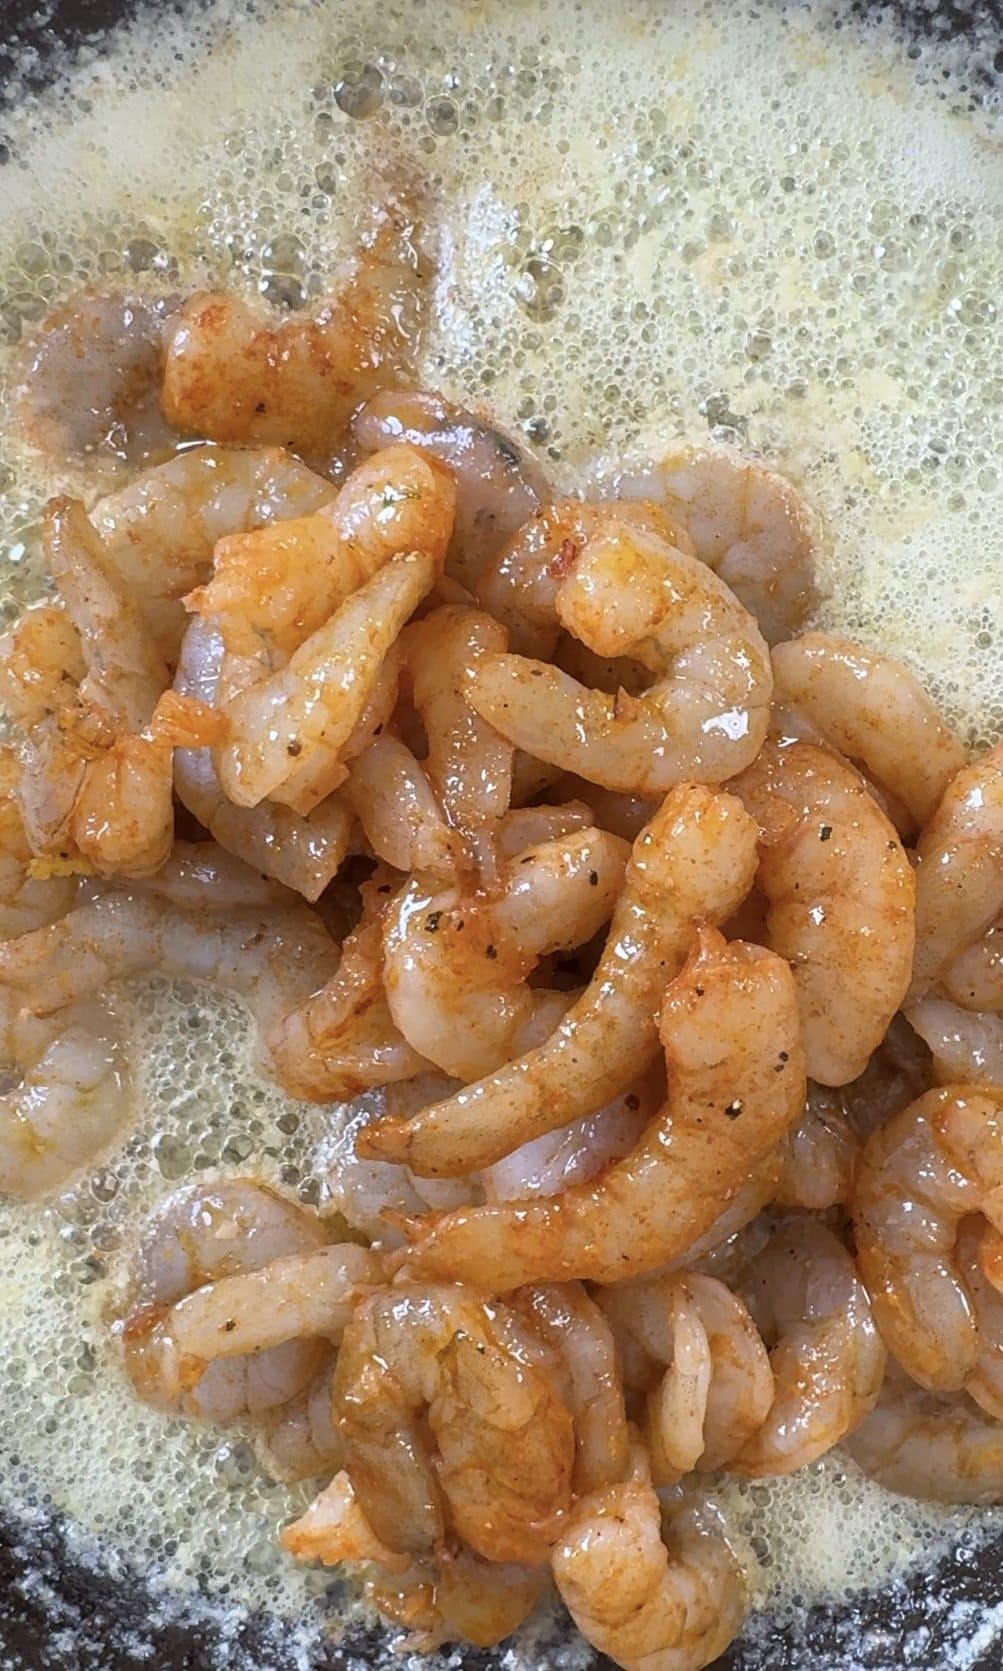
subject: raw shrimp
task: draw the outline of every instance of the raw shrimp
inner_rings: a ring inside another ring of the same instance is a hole
[[[591,816],[589,807],[581,799],[556,805],[544,804],[526,807],[511,808],[500,821],[498,832],[498,846],[500,858],[509,859],[517,856],[531,846],[555,839],[599,822]]]
[[[833,634],[815,632],[776,646],[772,656],[776,698],[790,703],[820,730],[826,741],[856,763],[909,810],[915,827],[923,827],[933,814],[953,776],[965,765],[965,748],[941,718],[937,708],[918,680],[901,663]]]
[[[75,1003],[53,1018],[40,1018],[20,1009],[9,993],[0,991],[0,1185],[0,1192],[31,1200],[63,1186],[82,1166],[95,1161],[118,1140],[135,1110],[118,1019],[108,1006],[94,1002]]]
[[[716,571],[755,618],[766,641],[771,645],[796,634],[818,601],[815,574],[815,552],[818,540],[817,520],[787,479],[755,462],[740,459],[725,452],[688,448],[672,451],[654,466],[617,473],[610,486],[617,498],[663,501],[671,515],[685,526],[697,556]]]
[[[720,1654],[737,1633],[749,1605],[743,1571],[728,1544],[713,1507],[703,1498],[681,1496],[667,1506],[663,1531],[663,1510],[651,1482],[643,1450],[636,1448],[630,1479],[595,1492],[575,1503],[551,1560],[555,1584],[581,1634],[600,1652],[628,1671],[700,1671]]]
[[[665,995],[660,1026],[669,1078],[669,1097],[632,1152],[593,1179],[549,1200],[465,1208],[414,1227],[420,1239],[401,1260],[410,1278],[446,1278],[501,1292],[525,1282],[579,1278],[612,1283],[653,1270],[684,1253],[710,1226],[804,1108],[805,1080],[793,979],[783,960],[762,948],[724,940],[714,929],[698,929],[695,949]]]
[[[856,1271],[853,1258],[835,1235],[815,1220],[804,1219],[782,1224],[739,1276],[736,1285],[769,1348],[775,1389],[772,1403],[759,1428],[729,1461],[730,1470],[751,1477],[791,1473],[821,1456],[859,1424],[877,1400],[885,1373],[886,1351],[876,1328],[868,1295]]]
[[[325,1476],[329,1480],[342,1467],[343,1446],[340,1434],[334,1424],[331,1406],[334,1359],[332,1355],[303,1392],[261,1419],[256,1436],[256,1450],[263,1467],[271,1478],[288,1483]]]
[[[979,1012],[1003,1011],[1003,915],[993,923],[982,938],[975,941],[948,966],[942,977],[943,990],[950,1000],[961,1007]]]
[[[377,1122],[359,1137],[362,1156],[408,1162],[422,1176],[456,1176],[489,1165],[532,1139],[559,1128],[612,1100],[658,1056],[656,1016],[666,984],[686,959],[696,922],[727,920],[751,885],[755,864],[755,827],[733,797],[698,786],[682,786],[673,791],[635,842],[602,957],[591,982],[546,1043],[486,1079],[404,1123]]]
[[[974,1216],[961,1224],[957,1244],[957,1258],[969,1292],[979,1333],[980,1348],[977,1360],[966,1381],[965,1391],[988,1415],[997,1420],[1003,1419],[1003,1297],[994,1284],[999,1280],[999,1235]]]
[[[410,615],[435,583],[439,566],[435,557],[416,551],[393,558],[339,608],[334,615],[296,650],[286,666],[239,695],[228,707],[229,740],[218,752],[214,763],[225,793],[237,806],[253,806],[282,787],[295,772],[319,760],[336,762],[371,696],[384,660]]]
[[[861,1142],[839,1091],[809,1083],[806,1107],[801,1119],[785,1137],[780,1147],[781,1169],[774,1199],[780,1204],[818,1211],[849,1202],[852,1196],[854,1170]]]
[[[1003,1502],[1003,1423],[988,1419],[966,1395],[939,1397],[906,1382],[888,1381],[875,1409],[844,1443],[847,1451],[863,1472],[888,1490],[922,1500],[958,1504],[991,1505]]]
[[[557,588],[556,609],[561,623],[600,657],[631,656],[656,677],[639,697],[588,688],[550,664],[516,656],[490,655],[476,669],[469,698],[478,711],[517,747],[609,789],[640,795],[664,793],[680,780],[721,782],[752,762],[767,732],[772,681],[768,651],[753,619],[721,581],[700,562],[657,535],[619,523],[573,548]]]
[[[959,1007],[933,992],[907,1007],[905,1013],[911,1026],[930,1048],[933,1059],[933,1079],[940,1084],[977,1084],[994,1086],[1003,1090],[1003,1015],[994,1012],[980,1013]]]
[[[1003,1228],[1000,1200],[1003,1183],[1003,1088],[950,1087],[930,1090],[871,1136],[858,1167],[853,1216],[859,1265],[882,1336],[899,1363],[921,1385],[935,1391],[963,1389],[979,1360],[981,1341],[971,1293],[957,1252],[958,1226],[967,1215],[982,1213],[996,1229]]]
[[[172,666],[176,663],[187,622],[182,597],[208,579],[214,546],[221,538],[294,518],[306,518],[334,499],[337,490],[331,482],[313,472],[281,448],[244,449],[197,446],[144,473],[119,492],[99,500],[91,512],[92,521],[124,583],[152,633],[161,656]]]
[[[539,1285],[518,1295],[515,1303],[524,1305],[538,1334],[565,1360],[570,1378],[568,1404],[575,1427],[576,1458],[572,1483],[576,1497],[624,1479],[629,1464],[629,1434],[614,1337],[605,1316],[580,1284]]]
[[[447,572],[476,595],[481,572],[504,541],[526,522],[547,490],[543,473],[513,441],[472,414],[431,394],[385,390],[374,396],[353,420],[355,438],[366,453],[399,441],[415,446],[441,460],[455,476],[458,490],[456,524],[447,561]]]
[[[129,885],[155,895],[183,909],[213,911],[285,909],[296,906],[291,892],[245,864],[212,841],[198,842],[175,841],[169,858],[158,871]]]
[[[401,194],[377,208],[332,296],[311,311],[273,320],[232,294],[205,292],[189,297],[165,332],[166,359],[162,396],[164,414],[175,429],[219,442],[252,445],[280,443],[317,458],[329,455],[342,440],[353,410],[382,386],[405,383],[411,374],[424,283],[416,244],[413,207]]]
[[[280,1534],[279,1543],[289,1553],[302,1560],[318,1560],[328,1567],[345,1563],[374,1562],[389,1572],[405,1572],[411,1564],[411,1556],[398,1554],[380,1541],[362,1512],[348,1474],[343,1470],[338,1472],[297,1520],[287,1525]]]
[[[174,1307],[188,1295],[206,1292],[204,1285],[247,1273],[264,1271],[274,1260],[318,1251],[328,1239],[317,1217],[259,1182],[237,1177],[207,1186],[193,1185],[170,1196],[145,1227],[134,1262],[132,1307],[120,1328],[126,1371],[139,1398],[167,1412],[221,1422],[269,1411],[297,1396],[311,1381],[329,1348],[316,1339],[294,1339],[251,1356],[222,1358],[207,1364],[183,1363],[172,1333]]]
[[[589,821],[632,842],[657,809],[658,798],[620,794],[589,783],[573,774],[562,774],[550,788],[549,793],[555,798],[566,795],[583,801],[591,815]]]
[[[57,919],[70,909],[76,892],[76,876],[60,874],[57,866],[50,875],[38,875],[33,868],[33,854],[25,832],[16,794],[20,773],[14,749],[0,746],[0,939],[10,939]]]
[[[454,1077],[470,1082],[510,1061],[516,1030],[532,1012],[534,996],[526,981],[542,957],[587,943],[611,915],[622,885],[629,849],[615,837],[588,828],[530,849],[505,865],[497,889],[488,894],[454,888],[435,893],[419,875],[401,889],[386,918],[383,941],[383,976],[388,1006],[399,1029],[415,1050]]]
[[[351,764],[340,792],[342,801],[356,816],[375,857],[402,872],[417,870],[431,876],[453,875],[462,857],[462,837],[449,826],[425,768],[401,739],[386,732],[375,739]]]
[[[624,1358],[633,1365],[632,1383],[647,1393],[646,1436],[654,1482],[662,1486],[674,1483],[692,1470],[715,1471],[725,1465],[758,1430],[768,1415],[775,1390],[766,1349],[744,1304],[721,1281],[695,1271],[681,1270],[603,1290],[598,1301],[610,1322]]]
[[[176,298],[147,299],[126,293],[105,294],[84,290],[46,314],[24,355],[13,398],[12,417],[14,430],[34,447],[57,458],[84,460],[103,453],[134,464],[171,451],[177,443],[161,413],[159,398],[163,359],[162,329],[179,304]]]
[[[958,957],[980,940],[1003,910],[1003,742],[957,773],[917,844],[916,907],[916,947],[912,995],[919,998],[952,966]]]
[[[839,1086],[857,1077],[880,1042],[908,987],[915,939],[913,874],[895,829],[873,801],[857,771],[826,752],[799,741],[784,745],[770,738],[753,764],[730,785],[761,827],[758,882],[769,903],[768,932],[771,947],[791,962],[798,990],[802,1033],[810,1078],[824,1085]]]
[[[517,1201],[558,1195],[568,1188],[591,1179],[607,1165],[628,1155],[637,1145],[645,1126],[665,1100],[664,1076],[655,1067],[596,1112],[530,1141],[483,1171],[480,1178],[487,1201]]]
[[[28,607],[0,641],[0,698],[8,715],[25,729],[40,725],[48,718],[73,704],[87,671],[78,631],[64,605],[53,602],[43,602]]]
[[[227,851],[311,901],[318,899],[338,871],[348,851],[354,826],[351,810],[335,796],[328,797],[309,817],[303,818],[287,808],[265,801],[252,809],[236,807],[226,798],[215,771],[209,747],[177,750],[174,760],[175,790],[184,805]],[[174,686],[180,694],[192,694],[211,707],[215,703],[223,648],[221,637],[200,620],[193,620],[185,636]]]
[[[335,1377],[335,1406],[345,1445],[346,1468],[365,1517],[381,1541],[398,1552],[425,1555],[440,1547],[449,1526],[486,1560],[544,1563],[562,1515],[569,1507],[575,1448],[573,1420],[561,1396],[548,1353],[504,1306],[489,1306],[454,1286],[394,1287],[363,1301],[344,1334]]]

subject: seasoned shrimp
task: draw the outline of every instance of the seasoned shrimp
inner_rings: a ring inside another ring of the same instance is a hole
[[[888,1490],[922,1500],[958,1504],[991,1505],[1003,1502],[1003,1423],[988,1419],[966,1395],[936,1396],[904,1381],[888,1381],[877,1405],[845,1443],[845,1448],[863,1472]]]
[[[621,887],[629,849],[615,837],[588,828],[528,850],[504,866],[497,890],[485,895],[457,888],[435,893],[421,877],[413,878],[399,893],[386,918],[383,942],[383,976],[388,1006],[397,1026],[414,1049],[452,1076],[469,1082],[495,1070],[511,1059],[516,1031],[533,1010],[533,995],[527,979],[543,956],[587,943],[612,914]]]
[[[772,1403],[760,1426],[728,1464],[732,1471],[752,1477],[793,1472],[825,1453],[855,1427],[874,1406],[884,1378],[886,1352],[876,1327],[867,1292],[858,1275],[851,1255],[831,1232],[816,1221],[806,1219],[781,1225],[738,1278],[737,1286],[768,1346],[775,1388]]]
[[[355,438],[364,451],[370,452],[398,441],[415,446],[441,460],[455,476],[458,489],[456,525],[447,562],[447,571],[476,595],[482,570],[505,540],[526,523],[547,491],[543,473],[513,441],[472,414],[431,394],[385,390],[373,397],[352,422]]]
[[[17,798],[20,771],[14,749],[0,746],[0,939],[11,939],[55,920],[71,908],[76,890],[76,877],[60,874],[58,868],[47,876],[34,874],[32,850],[25,831]]]
[[[955,1005],[978,1012],[1003,1011],[1003,916],[999,916],[981,939],[976,940],[947,967],[942,978],[943,991]]]
[[[635,1148],[645,1127],[665,1099],[664,1076],[655,1067],[597,1111],[523,1145],[479,1174],[487,1201],[517,1201],[556,1196],[575,1184],[586,1182],[611,1163],[621,1159]],[[565,1011],[559,1008],[554,1025]],[[539,1017],[542,1006],[538,1005],[534,1021]]]
[[[650,467],[619,472],[611,481],[611,490],[617,498],[663,501],[671,514],[687,529],[696,555],[718,573],[757,621],[765,640],[772,645],[795,634],[818,602],[815,577],[815,552],[818,540],[817,520],[787,479],[757,463],[739,459],[726,452],[687,448],[673,451]]]
[[[195,842],[175,841],[169,858],[157,872],[130,884],[131,888],[154,894],[185,910],[215,911],[287,909],[296,904],[291,892],[233,856],[212,841]]]
[[[693,1470],[715,1471],[725,1465],[759,1429],[769,1413],[775,1390],[766,1349],[744,1304],[723,1283],[710,1276],[687,1269],[604,1289],[598,1301],[632,1370],[632,1385],[647,1393],[646,1436],[654,1482],[662,1486],[674,1483]]]
[[[406,382],[411,375],[424,285],[416,243],[413,205],[396,196],[377,209],[331,297],[313,311],[273,321],[235,295],[205,292],[189,297],[165,331],[166,356],[162,397],[164,414],[176,430],[218,442],[247,445],[282,444],[318,458],[330,454],[342,439],[353,410],[381,387]]]
[[[911,1026],[931,1049],[934,1082],[941,1084],[982,1084],[1003,1088],[1003,1015],[994,1012],[982,1013],[960,1008],[934,992],[908,1006],[905,1013]]]
[[[656,677],[639,697],[588,688],[550,664],[516,656],[487,656],[474,674],[469,700],[513,744],[544,760],[612,790],[635,794],[663,794],[680,780],[721,782],[752,762],[767,732],[772,681],[768,651],[753,619],[721,581],[700,562],[657,535],[621,523],[591,537],[572,551],[557,589],[556,608],[561,623],[599,657],[631,656]]]
[[[607,1167],[594,1179],[548,1200],[460,1209],[414,1227],[420,1238],[402,1259],[409,1277],[457,1279],[498,1293],[530,1281],[573,1277],[611,1283],[649,1272],[685,1252],[707,1229],[797,1118],[804,1106],[805,1080],[793,979],[784,961],[762,948],[726,941],[713,929],[700,929],[692,955],[667,991],[659,1024],[669,1077],[669,1097],[629,1156]]]
[[[921,997],[963,953],[980,940],[1003,910],[1003,742],[957,773],[950,783],[935,813],[924,829],[917,846],[916,905],[916,947],[912,996]]]
[[[9,717],[25,728],[41,725],[48,718],[73,704],[87,671],[78,631],[63,603],[44,602],[30,606],[21,614],[7,634],[0,638],[0,698]]]
[[[236,1177],[213,1185],[193,1185],[171,1195],[146,1225],[133,1264],[131,1310],[120,1327],[126,1371],[139,1398],[169,1413],[221,1422],[262,1414],[290,1401],[308,1387],[328,1349],[320,1340],[287,1338],[285,1343],[244,1357],[218,1358],[209,1363],[184,1362],[171,1333],[175,1306],[187,1296],[206,1293],[204,1285],[265,1269],[275,1260],[317,1251],[328,1239],[317,1217],[259,1182]]]
[[[297,1520],[287,1525],[280,1534],[280,1544],[289,1553],[302,1560],[318,1560],[327,1566],[349,1563],[374,1562],[388,1572],[404,1573],[411,1564],[411,1556],[398,1554],[380,1541],[363,1514],[348,1474],[343,1470],[338,1472]]]
[[[545,1043],[484,1080],[399,1125],[379,1121],[361,1134],[359,1151],[364,1157],[405,1161],[423,1176],[456,1176],[491,1164],[530,1140],[561,1127],[607,1103],[657,1058],[657,1012],[667,982],[682,966],[698,921],[726,921],[750,887],[755,867],[755,828],[735,798],[698,786],[682,786],[673,791],[635,842],[602,957],[590,984]]]
[[[484,1304],[458,1287],[394,1287],[363,1301],[344,1334],[335,1377],[335,1406],[345,1445],[345,1466],[365,1517],[381,1541],[396,1552],[425,1555],[441,1546],[449,1526],[486,1560],[538,1564],[545,1562],[561,1516],[569,1507],[575,1448],[573,1420],[560,1394],[556,1372],[542,1343],[506,1308]]]
[[[896,831],[869,795],[858,773],[826,752],[800,741],[784,745],[770,738],[753,764],[730,785],[760,826],[759,884],[769,903],[768,944],[791,962],[797,987],[809,1077],[823,1085],[838,1086],[857,1078],[883,1037],[908,988],[915,939],[913,874]]]
[[[295,1398],[263,1417],[256,1433],[256,1452],[270,1478],[288,1483],[336,1475],[343,1462],[343,1446],[340,1433],[334,1425],[332,1410],[332,1381],[334,1362],[333,1355],[322,1367],[307,1388]],[[302,1552],[284,1544],[293,1554]],[[334,1560],[353,1558],[335,1555]],[[302,1553],[306,1556],[307,1548],[304,1541]]]
[[[830,744],[864,768],[865,772],[907,808],[916,827],[927,824],[952,779],[965,763],[965,747],[941,718],[936,706],[917,679],[899,662],[833,634],[814,632],[776,646],[772,656],[776,697],[806,716]]]
[[[63,1186],[82,1166],[95,1161],[118,1140],[134,1113],[132,1087],[122,1046],[121,1028],[111,1008],[93,1001],[74,1004],[54,1018],[42,1019],[18,1008],[9,993],[0,991],[0,1077],[6,1086],[0,1094],[0,1192],[31,1200]]]
[[[1003,1089],[954,1086],[930,1090],[871,1136],[860,1160],[852,1211],[860,1272],[870,1294],[881,1335],[897,1360],[920,1385],[939,1392],[965,1388],[978,1363],[982,1344],[971,1293],[957,1249],[959,1223],[968,1215],[982,1213],[996,1229],[1003,1228],[1000,1192],[1003,1181]]]
[[[348,774],[340,790],[341,801],[352,810],[376,858],[400,871],[417,870],[431,876],[451,876],[463,857],[462,836],[450,828],[425,768],[401,739],[386,732],[376,738],[349,766]]]
[[[543,1284],[524,1291],[516,1300],[525,1307],[539,1335],[564,1359],[570,1378],[568,1405],[574,1421],[576,1456],[572,1485],[577,1496],[623,1480],[629,1464],[629,1434],[614,1337],[605,1316],[580,1284]]]
[[[860,1141],[852,1119],[838,1090],[809,1083],[807,1102],[803,1116],[781,1143],[781,1169],[774,1199],[780,1204],[821,1211],[837,1204],[848,1203],[852,1196],[854,1172]]]
[[[552,1560],[553,1579],[577,1627],[589,1643],[627,1671],[700,1671],[719,1655],[738,1632],[748,1606],[743,1570],[730,1548],[712,1506],[701,1498],[681,1497],[667,1507],[663,1532],[663,1509],[651,1484],[644,1452],[636,1448],[630,1478],[580,1499],[568,1518]]]
[[[161,413],[159,398],[163,359],[162,328],[180,304],[175,297],[152,300],[125,293],[104,294],[85,289],[46,314],[22,358],[12,409],[15,431],[32,446],[57,458],[84,460],[103,453],[134,464],[171,451],[177,443]]]

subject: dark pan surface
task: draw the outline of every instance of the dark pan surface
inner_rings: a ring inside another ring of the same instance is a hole
[[[0,1511],[0,1671],[132,1671],[151,1666],[160,1671],[363,1671],[378,1660],[374,1638],[361,1631],[335,1648],[317,1649],[306,1662],[272,1619],[252,1617],[223,1629],[211,1608],[196,1600],[183,1615],[116,1557],[83,1556],[57,1515],[44,1509],[24,1521]],[[1003,1540],[963,1543],[949,1557],[892,1589],[856,1598],[850,1606],[813,1606],[795,1627],[763,1625],[717,1663],[718,1671],[954,1671],[1002,1671],[1003,1648]],[[39,88],[52,79],[81,47],[99,46],[102,32],[135,10],[128,0],[0,0],[0,100]],[[882,8],[918,37],[940,37],[995,30],[1000,44],[992,69],[1003,76],[1003,0],[896,0]],[[469,1651],[448,1656],[451,1668],[476,1671],[499,1663],[499,1656]],[[877,9],[867,0],[856,0],[852,10],[862,16]],[[160,11],[182,9],[171,0],[159,0]],[[557,1668],[559,1655],[546,1657]]]

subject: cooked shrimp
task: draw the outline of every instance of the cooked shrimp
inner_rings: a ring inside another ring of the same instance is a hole
[[[20,771],[14,749],[0,746],[0,939],[11,939],[55,920],[71,908],[76,890],[76,877],[71,874],[60,874],[58,866],[48,876],[35,874],[31,847],[26,835],[16,793],[20,777]]]
[[[818,601],[815,574],[815,552],[818,541],[817,520],[787,479],[757,463],[739,459],[725,452],[687,448],[674,451],[648,468],[621,472],[612,479],[611,488],[617,497],[665,502],[668,511],[686,527],[697,556],[718,573],[757,621],[765,640],[772,645],[797,633]]]
[[[611,1324],[622,1352],[635,1362],[632,1384],[647,1393],[646,1437],[655,1484],[673,1484],[692,1470],[715,1471],[725,1465],[762,1426],[774,1396],[774,1383],[766,1350],[744,1303],[716,1278],[686,1269],[602,1290],[598,1302]]]
[[[354,438],[367,453],[400,441],[419,448],[444,462],[456,478],[458,490],[456,523],[446,570],[476,595],[480,573],[504,541],[526,522],[547,490],[543,473],[513,441],[468,412],[430,394],[386,390],[374,396],[353,420]]]
[[[205,292],[190,296],[165,331],[166,360],[162,396],[164,414],[175,429],[219,442],[252,445],[279,443],[318,458],[330,454],[342,439],[353,410],[380,387],[408,381],[416,342],[423,282],[416,245],[413,207],[402,197],[391,198],[376,211],[331,298],[312,311],[273,321],[233,294]]]
[[[528,1289],[517,1298],[525,1306],[538,1334],[564,1359],[571,1380],[567,1403],[574,1421],[576,1456],[572,1485],[577,1496],[623,1480],[629,1464],[629,1433],[614,1338],[605,1316],[580,1284],[543,1285]]]
[[[915,1381],[934,1391],[963,1389],[978,1362],[981,1344],[971,1293],[957,1253],[958,1227],[965,1216],[981,1212],[997,1229],[1003,1227],[999,1193],[1003,1182],[1003,1089],[952,1086],[929,1091],[871,1136],[860,1160],[852,1211],[860,1272],[870,1294],[879,1329],[890,1350]]]
[[[979,1012],[1003,1011],[1003,915],[995,921],[982,938],[975,941],[945,969],[942,979],[943,989],[947,997],[956,1005]]]
[[[402,872],[417,870],[432,876],[453,875],[462,857],[462,837],[450,828],[425,768],[401,739],[388,733],[378,736],[351,764],[339,796],[354,813],[376,857]]]
[[[932,815],[951,780],[965,763],[965,748],[941,718],[937,708],[918,680],[899,662],[833,634],[815,632],[776,646],[773,652],[775,692],[819,728],[826,741],[855,762],[908,809],[916,826],[923,827]]]
[[[348,1474],[342,1470],[338,1472],[298,1519],[288,1524],[280,1533],[279,1542],[287,1552],[302,1560],[317,1560],[328,1566],[350,1563],[374,1562],[389,1572],[405,1572],[411,1564],[410,1556],[397,1554],[378,1539],[361,1510]]]
[[[575,1448],[572,1418],[560,1396],[548,1355],[507,1308],[484,1304],[458,1287],[391,1287],[362,1302],[344,1334],[335,1377],[335,1405],[345,1445],[345,1467],[365,1517],[381,1541],[397,1552],[425,1555],[441,1546],[449,1526],[486,1560],[535,1564],[545,1562],[561,1516],[569,1506]]]
[[[852,1196],[854,1172],[861,1142],[851,1116],[839,1091],[809,1082],[807,1102],[803,1116],[783,1140],[780,1148],[781,1168],[774,1198],[779,1204],[818,1211],[849,1202]]]
[[[118,1140],[134,1111],[132,1088],[122,1046],[121,1029],[112,1009],[94,1002],[75,1003],[55,1018],[42,1019],[18,1008],[8,993],[0,991],[0,1076],[5,1086],[0,1097],[0,1192],[31,1200],[61,1187],[83,1166],[94,1162]]]
[[[769,945],[792,963],[798,990],[802,1032],[810,1077],[823,1085],[839,1086],[857,1077],[880,1042],[908,987],[915,938],[912,871],[896,831],[869,795],[858,773],[826,752],[801,741],[783,745],[771,738],[750,767],[730,786],[760,825],[759,884],[769,903]]]
[[[416,1227],[420,1239],[401,1260],[410,1278],[452,1278],[501,1293],[520,1283],[573,1277],[611,1283],[649,1272],[683,1253],[708,1229],[760,1161],[764,1160],[804,1108],[805,1082],[793,980],[784,961],[762,948],[726,941],[713,929],[700,929],[692,956],[667,990],[660,1025],[669,1079],[669,1098],[629,1156],[609,1166],[594,1179],[549,1200],[464,1208]]]
[[[980,940],[1003,910],[1003,742],[957,773],[925,828],[917,845],[916,906],[916,947],[912,996],[921,997],[950,967],[959,956]]]
[[[210,1363],[183,1362],[171,1332],[175,1306],[187,1296],[205,1291],[204,1286],[243,1274],[263,1271],[275,1260],[317,1251],[327,1239],[318,1217],[258,1182],[236,1177],[213,1185],[193,1185],[171,1195],[146,1225],[134,1260],[132,1308],[121,1327],[126,1371],[139,1398],[171,1413],[221,1422],[269,1411],[294,1399],[312,1381],[328,1348],[317,1340],[288,1338],[285,1343],[245,1357],[218,1358]]]
[[[177,298],[148,299],[125,293],[103,294],[85,289],[45,315],[23,357],[13,399],[12,415],[16,432],[35,448],[59,458],[86,459],[102,452],[134,464],[173,450],[177,442],[161,414],[159,396],[163,358],[162,327],[179,306]]]
[[[543,956],[587,943],[613,913],[630,850],[616,838],[588,828],[528,850],[505,865],[496,891],[484,896],[473,890],[432,891],[420,876],[402,887],[386,919],[383,942],[383,976],[388,1006],[398,1028],[416,1051],[452,1076],[470,1082],[510,1061],[516,1031],[533,1010],[533,994],[526,981]]]
[[[933,1079],[940,1084],[983,1084],[1003,1088],[1003,1015],[996,1013],[982,1013],[960,1008],[933,992],[907,1007],[905,1012],[911,1026],[930,1048],[933,1059]]]
[[[336,762],[366,706],[385,659],[408,618],[434,584],[438,570],[437,559],[419,551],[392,558],[292,654],[287,666],[240,694],[228,707],[229,739],[217,753],[215,764],[224,791],[237,806],[253,806],[282,788],[291,776],[316,757]]]
[[[643,1451],[636,1449],[630,1479],[583,1497],[571,1511],[552,1559],[553,1575],[560,1595],[585,1639],[626,1671],[699,1671],[718,1656],[738,1632],[747,1609],[747,1590],[741,1566],[729,1547],[713,1508],[702,1499],[681,1497],[668,1506],[663,1539],[663,1510],[650,1479]]]
[[[1003,1501],[1003,1423],[988,1419],[966,1395],[937,1396],[904,1382],[888,1382],[876,1407],[845,1442],[845,1448],[863,1472],[888,1490],[922,1500],[958,1504],[992,1505]]]
[[[702,787],[686,786],[675,789],[636,840],[602,956],[591,982],[546,1043],[486,1079],[400,1125],[378,1121],[360,1136],[360,1153],[368,1158],[404,1160],[423,1176],[455,1176],[487,1166],[532,1139],[559,1128],[612,1100],[657,1058],[657,1012],[666,984],[684,963],[696,922],[727,920],[750,887],[755,863],[755,827],[734,798]]]
[[[662,794],[680,780],[721,782],[753,760],[767,732],[772,681],[768,652],[753,619],[712,571],[659,536],[621,524],[594,535],[572,551],[557,589],[556,610],[562,625],[601,657],[631,656],[656,676],[641,696],[588,689],[552,665],[515,656],[486,657],[474,674],[469,700],[515,746],[607,788],[633,794]]]

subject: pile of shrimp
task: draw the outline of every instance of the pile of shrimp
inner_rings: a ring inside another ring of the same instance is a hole
[[[268,319],[236,297],[78,296],[48,318],[26,356],[14,411],[26,444],[66,463],[114,458],[129,478],[99,499],[53,498],[41,529],[50,587],[3,641],[0,684],[10,729],[0,759],[0,1009],[5,1041],[0,1190],[42,1201],[123,1143],[135,1110],[129,1044],[114,997],[122,981],[152,970],[236,990],[253,1014],[259,1066],[291,1096],[331,1105],[341,1137],[322,1209],[305,1208],[251,1175],[182,1187],[138,1230],[115,1329],[136,1395],[178,1418],[248,1424],[271,1475],[322,1486],[281,1542],[293,1557],[357,1569],[376,1608],[419,1645],[500,1642],[555,1587],[584,1637],[628,1671],[699,1671],[736,1635],[748,1604],[746,1570],[714,1505],[713,1474],[786,1475],[840,1445],[890,1490],[955,1502],[1003,1501],[1003,746],[972,761],[913,674],[880,654],[811,628],[819,527],[793,485],[758,461],[682,445],[597,497],[556,497],[540,470],[480,416],[412,387],[427,276],[406,198],[390,198],[315,311]]]

